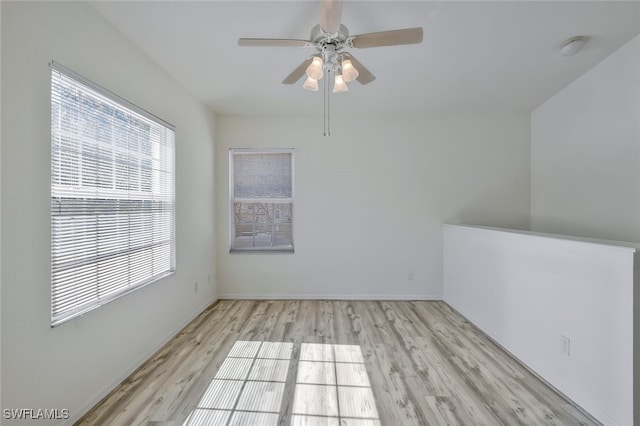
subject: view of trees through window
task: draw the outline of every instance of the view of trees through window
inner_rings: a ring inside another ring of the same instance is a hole
[[[232,219],[232,250],[274,249],[292,251],[293,247],[293,157],[290,151],[265,152],[250,150],[237,150],[232,152],[231,159],[232,180],[233,184],[232,193],[233,206]]]
[[[236,248],[292,246],[293,242],[292,227],[292,204],[288,203],[246,203],[236,202],[234,204]]]

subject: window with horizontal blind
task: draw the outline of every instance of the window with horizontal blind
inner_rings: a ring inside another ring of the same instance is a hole
[[[172,126],[57,63],[51,64],[51,325],[55,326],[161,278],[175,271],[175,224],[174,163],[175,130]]]
[[[258,252],[262,251],[283,252],[293,252],[293,207],[294,203],[293,186],[293,178],[294,166],[292,149],[257,150],[253,149],[231,149],[230,154],[230,228],[231,252]]]

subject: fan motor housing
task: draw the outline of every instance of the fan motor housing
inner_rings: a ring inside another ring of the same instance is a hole
[[[349,37],[349,31],[342,23],[338,32],[334,34],[328,34],[322,29],[320,25],[317,25],[312,28],[310,35],[310,40],[317,49],[322,51],[326,45],[333,45],[337,51],[345,46]]]

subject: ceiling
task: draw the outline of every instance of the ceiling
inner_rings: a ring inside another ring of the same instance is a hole
[[[370,84],[351,83],[349,92],[330,96],[332,107],[355,114],[407,114],[428,112],[531,111],[640,32],[640,2],[634,1],[527,1],[439,1],[344,1],[342,19],[352,35],[363,33],[419,26],[424,28],[423,44],[350,50],[377,78]],[[280,82],[314,50],[305,48],[261,47],[239,47],[237,41],[241,37],[289,38],[308,39],[311,28],[319,22],[319,3],[312,1],[263,1],[157,1],[91,2],[96,10],[197,98],[217,113],[240,114],[317,114],[323,111],[323,92],[309,92],[301,88],[304,78],[297,85],[284,85]],[[586,35],[590,38],[583,51],[572,57],[562,57],[557,49],[561,42],[575,35]]]

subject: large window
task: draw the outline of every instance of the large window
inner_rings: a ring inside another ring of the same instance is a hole
[[[54,326],[165,276],[175,271],[174,127],[54,62],[51,69],[51,321]]]
[[[293,150],[269,150],[231,149],[230,156],[231,251],[270,251],[293,252]]]

